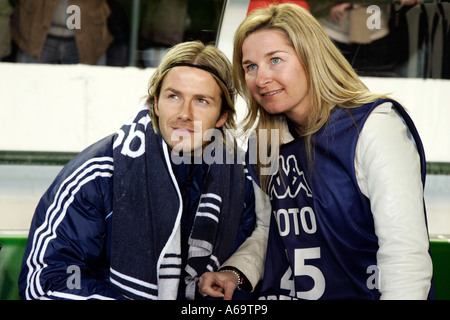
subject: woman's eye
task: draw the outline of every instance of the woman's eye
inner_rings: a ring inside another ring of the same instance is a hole
[[[272,64],[279,64],[281,61],[281,59],[276,57],[271,59]]]
[[[248,65],[247,68],[248,71],[252,71],[256,69],[256,65],[254,64],[250,64],[252,65]]]

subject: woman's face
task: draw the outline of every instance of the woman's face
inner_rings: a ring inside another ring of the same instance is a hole
[[[284,113],[290,120],[299,125],[303,125],[307,119],[309,108],[309,102],[307,78],[304,68],[297,54],[285,33],[279,30],[261,30],[250,34],[244,41],[242,47],[242,66],[244,70],[246,83],[255,100],[270,114],[277,114]]]

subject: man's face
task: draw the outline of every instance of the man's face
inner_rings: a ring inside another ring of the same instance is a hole
[[[162,81],[161,90],[159,96],[156,100],[155,112],[159,119],[159,128],[163,138],[171,149],[183,150],[184,152],[196,150],[206,145],[210,141],[203,141],[203,137],[206,130],[220,127],[226,122],[227,114],[225,113],[221,115],[222,100],[221,95],[221,90],[214,78],[209,72],[196,68],[185,66],[181,66],[170,69]]]

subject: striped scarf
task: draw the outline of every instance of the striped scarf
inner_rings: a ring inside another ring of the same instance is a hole
[[[186,299],[194,299],[199,276],[205,272],[216,270],[231,252],[238,229],[244,201],[245,187],[243,166],[235,164],[211,164],[203,188],[190,237],[185,279],[180,279],[181,271],[180,223],[183,210],[181,194],[171,167],[169,149],[160,135],[155,134],[150,121],[148,108],[143,108],[132,121],[126,123],[116,135],[113,154],[114,162],[114,189],[112,224],[111,268],[110,279],[111,283],[126,296],[133,299],[153,299],[172,300],[177,298],[179,282],[186,281]]]

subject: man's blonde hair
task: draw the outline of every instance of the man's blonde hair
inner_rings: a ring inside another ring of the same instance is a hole
[[[191,41],[180,43],[172,47],[164,57],[162,61],[155,71],[149,82],[147,100],[147,104],[150,109],[150,114],[154,130],[159,132],[158,118],[155,113],[154,108],[155,100],[159,95],[163,80],[168,71],[173,67],[184,65],[194,66],[204,70],[210,72],[221,89],[222,95],[222,101],[221,114],[228,111],[228,116],[223,128],[228,129],[236,129],[235,118],[235,99],[236,95],[231,72],[231,64],[227,57],[217,48],[212,45],[205,45],[199,41]]]

